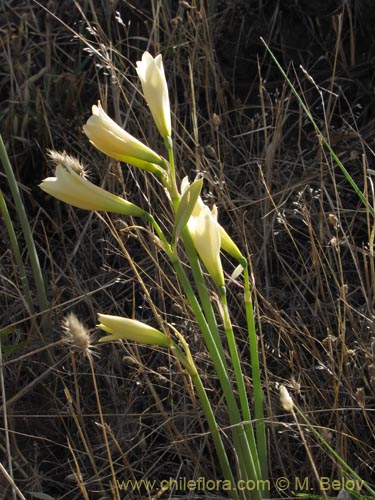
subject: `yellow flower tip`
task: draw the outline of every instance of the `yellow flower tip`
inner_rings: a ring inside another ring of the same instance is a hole
[[[142,60],[136,62],[136,70],[140,79],[144,96],[149,107],[154,120],[160,134],[165,139],[171,136],[172,132],[171,127],[171,119],[169,98],[167,82],[166,81],[161,53],[154,58],[146,51],[142,56]]]
[[[147,146],[127,132],[114,121],[107,114],[103,109],[99,100],[98,105],[92,105],[92,114],[83,127],[84,132],[92,144],[99,150],[112,158],[128,163],[145,170],[153,171],[158,168],[154,165],[160,165],[164,162],[161,157]]]
[[[64,339],[70,346],[74,347],[85,355],[89,356],[93,353],[91,352],[92,346],[92,338],[88,330],[84,324],[80,321],[74,313],[69,313],[64,319],[62,323],[62,327],[64,335]]]
[[[99,323],[97,326],[102,330],[110,334],[110,335],[100,339],[100,342],[123,339],[133,341],[141,344],[152,345],[157,345],[163,347],[169,347],[169,339],[166,334],[148,325],[137,320],[115,316],[102,314],[98,314]]]
[[[59,200],[81,209],[112,212],[132,216],[144,216],[146,213],[143,209],[97,186],[76,172],[79,162],[68,155],[52,152],[52,159],[56,165],[55,176],[44,179],[39,186],[42,190],[58,199]]]
[[[220,229],[217,219],[217,210],[214,206],[212,213],[207,206],[204,206],[197,217],[191,217],[188,223],[188,228],[196,250],[199,256],[211,277],[217,286],[221,287],[225,285],[223,270],[220,255],[221,242]]]
[[[241,263],[242,262],[244,262],[244,257],[238,247],[222,226],[219,226],[220,230],[221,240],[221,248],[232,257]]]
[[[284,385],[280,385],[280,401],[282,406],[285,411],[292,412],[294,407],[294,402],[287,389]]]

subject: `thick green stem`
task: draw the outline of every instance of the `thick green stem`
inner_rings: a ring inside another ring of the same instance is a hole
[[[232,432],[234,448],[238,458],[239,477],[243,480],[254,479],[259,479],[253,458],[253,453],[249,445],[248,436],[247,436],[229,375],[229,371],[226,362],[223,346],[220,339],[217,322],[199,261],[189,233],[186,229],[182,232],[184,244],[202,305],[203,311],[196,297],[186,273],[176,252],[172,250],[169,243],[167,252],[172,263],[192,309],[201,331],[212,360],[222,388],[228,411]],[[169,192],[174,210],[177,210],[180,197],[176,185],[175,165],[172,142],[171,138],[166,138],[165,143],[168,153],[170,168]],[[250,492],[242,492],[244,497],[256,500],[261,500],[263,495],[257,488],[250,496]]]
[[[222,387],[227,404],[230,422],[232,426],[232,431],[234,446],[238,459],[241,479],[245,480],[250,479],[248,472],[252,467],[252,456],[247,439],[244,439],[245,432],[229,376],[227,367],[224,363],[225,361],[222,355],[219,351],[211,331],[180,260],[167,241],[163,232],[153,217],[149,214],[146,218],[153,226],[174,268],[182,286],[204,338],[206,344]],[[255,499],[260,500],[261,498],[257,492]]]
[[[173,142],[171,137],[167,137],[163,140],[166,147],[168,155],[169,167],[169,176],[168,178],[169,184],[168,188],[171,198],[174,209],[176,210],[179,198],[179,195],[176,182],[176,172],[174,155],[173,148]]]
[[[194,385],[201,403],[202,408],[204,412],[213,439],[223,475],[225,480],[228,480],[232,485],[230,493],[232,499],[239,499],[235,481],[232,472],[227,455],[216,420],[216,419],[206,392],[198,373],[194,376],[192,376],[192,381]]]
[[[238,455],[241,479],[245,480],[250,479],[254,479],[255,476],[251,476],[251,471],[255,470],[251,450],[246,435],[244,427],[234,394],[232,385],[221,355],[217,349],[217,345],[212,335],[209,327],[189,281],[186,275],[180,260],[176,257],[172,262],[200,328],[222,387],[228,410],[229,417],[232,428],[232,432],[235,450]],[[256,491],[253,496],[254,500],[259,500],[263,497],[260,492]]]
[[[37,296],[40,310],[46,310],[48,307],[48,303],[45,286],[38,256],[32,234],[31,228],[29,224],[17,182],[11,165],[8,157],[4,143],[0,134],[0,158],[4,168],[8,182],[20,221],[28,252],[37,292]]]
[[[220,465],[223,473],[224,479],[230,483],[231,498],[235,500],[239,500],[239,498],[233,475],[219,429],[218,425],[205,389],[201,380],[197,369],[195,365],[187,342],[181,333],[179,332],[172,326],[184,348],[185,354],[178,345],[171,341],[170,349],[173,354],[187,370],[190,375],[201,403],[208,425],[212,435]]]
[[[227,373],[229,372],[222,343],[220,337],[217,322],[212,304],[212,300],[209,294],[197,253],[195,249],[189,232],[185,229],[183,232],[183,241],[186,252],[193,275],[200,302],[210,330]]]
[[[252,371],[252,376],[254,396],[254,408],[256,423],[256,435],[257,447],[262,477],[267,480],[268,476],[267,443],[266,436],[264,414],[264,402],[260,370],[258,344],[252,300],[250,288],[248,265],[244,266],[244,298],[246,314],[250,355]]]
[[[224,328],[227,340],[236,380],[242,414],[245,424],[244,425],[253,460],[253,468],[250,472],[250,477],[255,480],[260,479],[265,479],[261,474],[261,470],[258,457],[257,445],[255,438],[251,421],[252,419],[242,370],[241,363],[236,344],[232,325],[229,313],[227,302],[226,291],[225,287],[221,287],[219,291],[222,309]]]

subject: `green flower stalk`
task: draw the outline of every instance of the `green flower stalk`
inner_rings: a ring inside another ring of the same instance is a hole
[[[88,210],[112,212],[130,216],[137,216],[144,217],[148,213],[136,205],[97,186],[84,177],[84,169],[78,160],[68,155],[52,151],[50,156],[56,165],[55,176],[44,179],[39,186],[42,190],[60,200],[73,206],[83,209]]]
[[[157,166],[164,166],[164,160],[155,152],[123,129],[105,113],[99,101],[97,106],[92,106],[92,115],[83,127],[84,132],[91,142],[96,148],[110,157],[135,166],[137,167],[160,175],[160,171]]]
[[[160,331],[148,325],[137,320],[115,316],[102,314],[98,314],[99,323],[98,327],[111,335],[99,339],[102,342],[123,339],[134,341],[141,344],[150,345],[156,345],[169,348],[171,352],[181,364],[188,372],[195,387],[207,420],[217,452],[221,467],[225,478],[232,485],[231,492],[231,497],[235,500],[239,500],[235,487],[235,483],[227,455],[215,417],[205,389],[200,378],[192,357],[188,344],[182,334],[171,325],[169,325],[179,339],[184,351],[168,336]]]

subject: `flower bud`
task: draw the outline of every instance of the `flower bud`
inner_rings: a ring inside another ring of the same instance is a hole
[[[280,385],[280,401],[284,410],[290,412],[293,410],[294,404],[293,400],[288,391],[284,385]]]
[[[244,258],[241,253],[238,247],[222,226],[218,223],[220,233],[221,241],[221,249],[240,262],[244,262]],[[201,197],[199,196],[192,212],[192,216],[198,217],[200,213],[205,206],[203,201]],[[190,185],[188,177],[184,177],[181,183],[181,192],[184,193],[188,190]]]
[[[111,335],[100,338],[100,342],[123,339],[129,340],[143,344],[152,345],[158,345],[162,347],[169,347],[170,343],[169,338],[162,332],[148,325],[137,320],[116,316],[102,314],[98,314],[99,323],[98,327]]]
[[[137,61],[137,65],[136,69],[141,82],[143,93],[159,132],[164,139],[171,136],[171,122],[170,107],[168,91],[161,54],[157,55],[154,59],[147,51],[142,56],[142,61]]]

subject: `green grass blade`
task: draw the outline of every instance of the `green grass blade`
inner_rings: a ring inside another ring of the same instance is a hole
[[[22,287],[23,291],[30,313],[34,312],[33,304],[32,302],[29,285],[26,273],[24,264],[22,260],[21,254],[17,238],[12,222],[11,218],[8,211],[5,199],[3,195],[2,191],[0,191],[0,212],[3,216],[9,237],[12,250],[17,266],[20,277]]]
[[[338,463],[346,473],[351,475],[351,477],[363,484],[361,489],[365,489],[372,497],[370,498],[375,498],[375,490],[373,489],[364,481],[361,478],[343,459],[329,444],[318,431],[317,431],[297,405],[294,405],[295,410],[315,436],[323,446],[327,449],[331,456],[335,458]]]
[[[339,166],[345,177],[363,204],[375,219],[375,212],[373,207],[369,203],[365,196],[356,183],[348,171],[344,166],[335,153],[325,136],[323,135],[315,121],[310,111],[301,98],[294,86],[271,50],[263,38],[261,36],[261,42],[265,45],[266,49],[275,63],[278,69],[287,83],[314,128],[319,138],[326,147],[335,163]]]
[[[31,229],[16,179],[8,156],[6,150],[1,134],[0,135],[0,159],[3,165],[11,192],[16,208],[17,213],[19,218],[28,251],[37,293],[37,297],[40,309],[45,311],[48,307],[48,303],[45,286],[38,256],[33,238]]]

